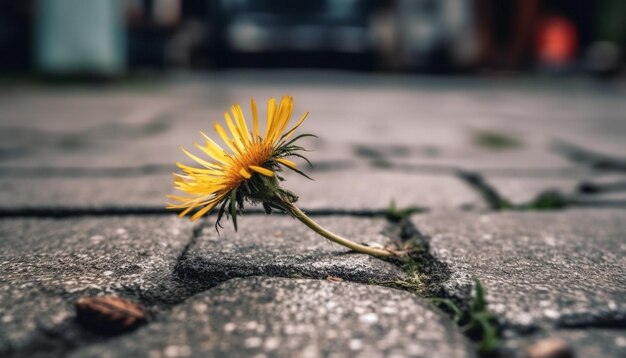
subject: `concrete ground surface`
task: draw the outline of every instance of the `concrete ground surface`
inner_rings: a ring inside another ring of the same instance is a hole
[[[235,72],[187,74],[98,85],[10,83],[0,85],[0,356],[145,357],[478,357],[626,356],[626,86],[620,83],[601,83],[579,78],[440,78],[324,72]],[[201,140],[200,130],[213,134],[212,123],[236,101],[247,111],[250,97],[257,99],[263,112],[268,96],[294,95],[297,113],[311,111],[301,130],[320,137],[304,141],[314,168],[299,164],[315,181],[288,174],[284,186],[298,194],[300,207],[326,228],[367,244],[412,245],[408,259],[386,261],[353,252],[323,239],[286,215],[265,216],[258,207],[241,216],[237,233],[229,222],[217,234],[213,215],[192,223],[164,210],[165,195],[171,193],[175,161],[188,162],[178,148]],[[116,295],[140,303],[149,315],[146,323],[130,331],[105,334],[78,321],[74,304],[80,296]],[[446,298],[468,318],[477,299],[476,279],[484,285],[487,321],[498,342],[485,349],[484,334],[455,321],[454,310],[435,299]]]

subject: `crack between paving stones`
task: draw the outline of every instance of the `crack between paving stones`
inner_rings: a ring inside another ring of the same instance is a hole
[[[461,311],[463,315],[469,314],[472,297],[473,285],[469,279],[463,289],[450,292],[446,290],[446,284],[452,280],[454,273],[448,265],[434,257],[430,251],[430,237],[422,234],[416,226],[407,217],[398,221],[389,223],[388,230],[392,230],[394,236],[405,246],[414,247],[410,254],[410,259],[414,263],[424,282],[422,289],[417,291],[403,287],[396,287],[413,293],[421,297],[435,299],[446,299],[452,301]],[[452,313],[445,310],[433,303],[432,308],[440,311],[448,317],[453,325],[457,326],[460,333],[464,334],[468,340],[474,342],[475,354],[480,357],[493,357],[496,352],[480,352],[480,342],[477,338],[472,336],[472,332],[463,330],[459,323],[455,322]],[[502,328],[497,320],[493,320],[493,328],[498,332],[502,332]]]
[[[96,168],[74,167],[35,167],[37,168],[0,166],[0,178],[29,178],[36,179],[59,178],[122,178],[169,174],[176,169],[174,166],[162,164],[147,164],[140,166]],[[545,168],[523,168],[497,167],[495,168],[485,168],[480,171],[491,176],[505,178],[570,178],[575,175],[584,174],[589,174],[590,170],[577,167]],[[381,171],[411,174],[442,175],[454,175],[458,170],[467,170],[456,165],[434,164],[406,164],[389,162],[384,166],[370,165],[371,169]],[[356,163],[350,161],[323,161],[314,163],[313,167],[306,169],[314,173],[333,172],[354,168]]]
[[[445,263],[432,256],[429,246],[429,237],[423,235],[411,221],[405,219],[391,227],[397,229],[395,236],[405,243],[412,243],[423,250],[413,250],[411,258],[418,262],[419,271],[429,275],[427,282],[427,289],[416,294],[423,297],[451,299],[461,309],[463,313],[467,313],[472,299],[473,284],[469,278],[471,276],[465,272],[455,272],[468,278],[462,288],[455,287],[453,291],[446,291],[446,283],[453,279],[454,271]],[[547,329],[564,330],[572,330],[593,328],[602,329],[610,329],[620,331],[626,329],[626,313],[619,311],[607,311],[590,317],[584,314],[561,317],[552,327],[535,326],[531,328],[525,327],[522,331],[517,327],[508,325],[492,312],[489,313],[493,319],[493,325],[502,341],[507,339],[502,337],[500,333],[505,331],[514,332],[516,337],[529,337]],[[504,350],[500,344],[493,352],[479,352],[477,346],[477,355],[481,357],[508,357],[510,352]]]
[[[71,316],[64,319],[60,322],[52,326],[44,325],[38,320],[36,323],[36,331],[24,342],[17,347],[10,345],[0,351],[0,356],[8,358],[17,358],[33,356],[63,356],[78,348],[92,344],[105,341],[116,336],[104,335],[80,327],[75,317]],[[69,301],[74,301],[76,298],[65,298]],[[47,294],[39,299],[48,299]],[[65,296],[77,296],[76,294]]]
[[[593,151],[587,149],[561,140],[557,140],[552,143],[552,147],[553,151],[563,156],[573,162],[583,164],[597,170],[621,172],[626,172],[626,158],[607,155]]]
[[[30,207],[0,208],[0,218],[64,218],[90,216],[121,216],[130,215],[137,216],[160,215],[176,215],[173,211],[165,209],[164,207],[150,206],[108,207],[95,208],[83,207],[68,207]],[[378,209],[371,210],[365,209],[338,209],[322,208],[320,209],[307,209],[307,214],[313,216],[342,216],[365,217],[381,217],[385,215],[388,210]],[[245,214],[254,215],[265,214],[265,211],[258,209],[246,210]],[[427,212],[428,208],[416,208],[422,212]],[[271,215],[287,215],[277,211]]]
[[[454,175],[459,171],[469,171],[476,170],[494,177],[503,178],[530,178],[534,179],[543,178],[570,178],[573,176],[584,174],[585,176],[591,172],[587,169],[581,169],[578,167],[534,168],[493,167],[478,169],[467,169],[463,167],[451,165],[410,164],[399,164],[390,162],[386,167],[378,167],[374,166],[375,169],[403,173],[442,175]]]
[[[503,206],[510,206],[511,204],[508,200],[504,199],[496,189],[485,180],[483,176],[477,173],[463,170],[456,171],[456,176],[478,194],[479,196],[491,210],[501,210]]]
[[[134,298],[152,312],[152,319],[146,324],[132,331],[112,336],[105,336],[89,331],[82,330],[73,316],[53,327],[41,328],[39,334],[35,334],[31,342],[24,345],[18,350],[0,353],[7,357],[19,357],[23,355],[54,351],[62,355],[66,355],[77,349],[112,340],[145,328],[162,315],[196,295],[209,290],[232,279],[262,276],[268,277],[297,278],[271,274],[227,277],[216,281],[202,283],[187,279],[177,271],[179,264],[202,235],[204,229],[213,226],[209,220],[204,219],[195,226],[189,240],[178,255],[171,273],[173,279],[164,285],[171,286],[168,294],[175,292],[175,298],[159,297],[163,294],[163,285],[156,292],[138,292],[129,287],[127,291],[123,288],[116,291],[125,297]],[[375,285],[394,288],[411,292],[419,297],[448,298],[457,303],[465,311],[471,297],[471,287],[460,295],[453,296],[446,292],[444,285],[452,276],[452,272],[448,265],[432,256],[429,247],[429,238],[421,233],[407,217],[397,221],[388,220],[383,233],[401,245],[408,245],[414,248],[409,256],[417,266],[417,271],[423,281],[419,289],[391,283],[369,282]],[[589,321],[567,324],[558,327],[564,329],[573,329],[593,327],[621,329],[626,326],[626,320],[602,321]],[[79,335],[67,337],[58,332],[77,330]],[[327,210],[320,212],[330,215],[341,211]],[[81,295],[83,293],[73,293],[72,297]],[[504,329],[499,324],[495,326],[499,330]],[[324,279],[312,277],[301,277],[309,279]],[[367,284],[362,282],[354,282],[358,284]]]
[[[13,178],[72,178],[121,177],[126,177],[143,176],[159,174],[167,174],[176,169],[173,165],[147,164],[142,166],[122,167],[94,168],[74,167],[38,167],[34,168],[22,167],[8,167],[6,166],[0,167],[0,177]]]
[[[60,356],[65,356],[78,349],[115,339],[137,331],[143,329],[160,316],[190,298],[215,286],[210,287],[183,282],[179,282],[174,272],[174,268],[187,252],[197,241],[205,228],[210,226],[210,221],[202,220],[193,228],[190,238],[177,257],[170,274],[171,280],[164,283],[152,292],[143,292],[134,288],[130,285],[114,290],[116,295],[132,299],[142,305],[146,310],[151,318],[147,323],[133,330],[116,334],[106,334],[86,329],[72,316],[51,327],[38,326],[37,331],[30,336],[30,341],[18,348],[12,347],[0,352],[1,357],[19,357],[43,354],[50,354]],[[63,295],[68,302],[73,302],[79,297],[85,295],[91,296],[97,294],[92,288],[82,291]],[[66,336],[66,332],[72,332],[70,336]],[[172,294],[176,297],[166,297]],[[104,291],[104,288],[96,291]]]
[[[583,314],[563,316],[556,322],[555,326],[560,329],[575,329],[588,328],[611,329],[621,330],[626,328],[626,312],[611,310],[590,316]]]
[[[92,168],[84,167],[20,167],[0,166],[0,178],[31,178],[36,179],[59,178],[120,178],[169,174],[177,169],[175,166],[163,164],[148,164],[140,166],[114,167],[96,167]],[[329,172],[354,168],[354,163],[349,161],[330,161],[313,162],[314,166],[306,169],[312,172]]]
[[[208,220],[204,218],[193,228],[192,235],[190,239],[181,252],[177,259],[173,269],[172,275],[175,277],[179,277],[177,271],[181,261],[186,257],[190,249],[197,243],[198,239],[202,234],[205,228],[212,226]]]
[[[178,256],[171,274],[173,279],[164,285],[173,287],[160,286],[153,292],[139,292],[131,287],[126,287],[115,290],[119,295],[136,300],[152,313],[152,319],[146,324],[132,331],[121,333],[113,336],[103,335],[87,330],[83,330],[74,317],[69,317],[59,324],[52,327],[40,328],[38,333],[33,334],[32,340],[16,350],[1,352],[3,357],[20,357],[26,354],[48,353],[52,351],[61,355],[66,355],[78,349],[118,338],[145,328],[165,313],[196,295],[209,290],[232,279],[258,277],[256,276],[288,278],[326,279],[322,277],[291,277],[282,275],[260,274],[245,276],[236,275],[214,281],[201,283],[196,280],[189,280],[176,272],[179,264],[202,235],[204,229],[212,226],[211,221],[204,219],[194,227],[190,238]],[[389,222],[384,232],[393,239],[405,242],[415,238],[424,239],[411,228],[412,224],[406,219],[402,224]],[[346,281],[361,284],[373,284],[385,287],[391,286],[372,282],[366,283],[347,279]],[[67,300],[72,300],[88,292],[73,292]],[[72,336],[65,336],[62,332],[74,332]],[[431,294],[435,292],[434,285],[429,285]],[[173,298],[160,296],[171,294],[177,295]],[[420,260],[429,255],[419,254]],[[441,274],[441,267],[438,267],[436,273]],[[425,291],[414,292],[421,296]],[[336,211],[326,210],[329,215]],[[429,266],[425,260],[423,267]],[[88,294],[94,294],[91,290]]]
[[[456,177],[469,186],[469,188],[476,192],[490,210],[495,211],[511,210],[524,211],[561,210],[572,207],[578,207],[592,209],[615,209],[626,208],[626,200],[612,199],[592,199],[580,197],[577,192],[571,193],[564,193],[558,190],[548,188],[538,193],[533,199],[528,202],[522,203],[514,203],[504,196],[479,173],[465,170],[460,170],[456,171]]]

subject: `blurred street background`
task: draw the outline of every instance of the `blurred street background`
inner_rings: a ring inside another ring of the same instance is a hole
[[[478,277],[487,289],[488,313],[478,312],[501,342],[495,357],[533,357],[528,348],[548,337],[558,337],[555,356],[626,357],[626,253],[626,0],[0,0],[0,357],[53,356],[95,357],[283,356],[392,357],[476,357],[482,336],[467,332],[433,306],[426,297],[449,297],[462,306],[472,300],[472,277]],[[240,103],[250,121],[249,99],[255,97],[263,118],[268,98],[287,94],[295,97],[295,117],[311,112],[299,131],[319,135],[302,141],[314,166],[298,163],[315,181],[287,174],[284,186],[298,194],[300,207],[333,231],[363,243],[414,245],[415,265],[405,266],[350,252],[319,237],[288,216],[264,217],[257,207],[239,219],[239,233],[228,223],[218,236],[210,216],[192,224],[165,209],[176,161],[189,163],[179,146],[193,151],[202,131],[213,136],[213,125],[233,103]],[[74,304],[79,296],[114,294],[142,303],[153,318],[143,327],[114,336],[97,333],[77,322]]]
[[[508,0],[323,0],[306,2],[283,0],[25,0],[21,1],[2,1],[0,15],[0,71],[35,72],[48,76],[78,75],[100,77],[120,76],[141,69],[201,69],[290,67],[303,68],[338,68],[384,72],[395,71],[432,73],[483,72],[573,72],[615,76],[623,69],[626,38],[626,4],[620,0]]]
[[[0,157],[6,208],[87,206],[160,208],[172,182],[168,178],[177,160],[185,160],[177,147],[191,146],[234,101],[246,106],[252,96],[262,103],[270,96],[294,95],[298,112],[312,111],[304,130],[320,135],[320,139],[308,144],[317,151],[310,158],[329,179],[304,185],[303,203],[311,208],[384,208],[394,198],[402,205],[451,208],[479,206],[475,198],[476,184],[456,171],[461,168],[491,176],[513,201],[524,202],[553,186],[568,193],[599,175],[597,160],[624,155],[626,131],[623,71],[626,34],[626,3],[618,0],[589,1],[401,0],[332,0],[305,2],[278,0],[247,1],[121,0],[41,0],[3,2],[0,18]],[[319,191],[330,182],[342,183],[325,192]],[[374,182],[385,188],[382,192],[368,190]],[[350,187],[354,173],[360,171],[358,183]],[[84,177],[94,177],[90,186],[84,185]],[[622,188],[620,180],[609,189]],[[492,196],[490,206],[499,205]]]
[[[304,184],[303,203],[310,208],[382,209],[394,198],[402,205],[451,208],[480,206],[474,195],[482,189],[457,170],[464,169],[490,176],[513,201],[526,202],[546,189],[557,188],[570,195],[578,186],[604,175],[594,163],[605,156],[618,157],[625,153],[624,51],[626,42],[626,5],[623,1],[367,0],[331,0],[304,2],[277,0],[248,1],[120,0],[41,0],[3,2],[0,18],[0,154],[6,208],[91,206],[160,208],[172,182],[168,178],[177,160],[185,160],[177,147],[192,145],[232,103],[239,102],[245,107],[252,96],[262,103],[270,96],[294,95],[298,112],[312,111],[305,130],[320,135],[320,140],[310,142],[315,169],[330,179]],[[350,187],[355,172],[359,172],[360,184]],[[328,182],[344,183],[322,193]],[[93,177],[92,186],[80,185],[86,177]],[[368,190],[375,181],[385,190]],[[40,190],[51,185],[53,192]]]

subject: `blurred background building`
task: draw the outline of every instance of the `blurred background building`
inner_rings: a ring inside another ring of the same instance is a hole
[[[443,73],[465,71],[506,71],[589,72],[601,75],[616,75],[623,68],[626,43],[626,0],[320,0],[312,1],[266,0],[3,0],[0,11],[0,72],[37,72],[50,75],[83,75],[113,77],[138,69],[266,67],[335,68],[380,71],[414,71]]]

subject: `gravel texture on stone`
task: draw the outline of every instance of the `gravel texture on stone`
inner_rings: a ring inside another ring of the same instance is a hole
[[[597,328],[592,328],[543,331],[527,336],[517,337],[504,341],[501,348],[502,356],[510,357],[527,358],[526,353],[531,346],[542,340],[550,338],[555,338],[563,342],[576,357],[611,357],[620,358],[626,356],[626,333],[623,329]]]
[[[295,113],[312,112],[300,130],[321,136],[305,143],[317,168],[310,172],[315,182],[291,176],[285,185],[299,194],[302,209],[335,212],[346,210],[385,210],[393,198],[399,206],[429,207],[435,214],[421,214],[412,219],[421,231],[432,237],[431,253],[450,276],[443,286],[444,293],[465,301],[469,296],[473,274],[485,283],[491,311],[504,329],[504,356],[523,354],[526,346],[543,337],[557,335],[573,347],[579,356],[624,356],[626,212],[614,210],[484,214],[449,212],[467,204],[477,210],[486,207],[478,194],[455,176],[456,168],[477,171],[514,203],[525,202],[550,186],[570,192],[582,181],[604,181],[606,173],[554,149],[556,139],[602,154],[624,158],[626,125],[623,86],[597,87],[577,78],[555,85],[542,81],[499,81],[460,78],[432,79],[329,73],[230,71],[136,84],[104,87],[3,85],[0,107],[0,212],[30,208],[49,215],[52,209],[75,209],[82,215],[137,208],[162,210],[172,180],[169,171],[177,160],[189,162],[177,147],[191,147],[232,102],[246,105],[250,97],[258,99],[262,115],[266,97],[289,93],[296,97]],[[209,352],[248,355],[280,355],[274,346],[305,356],[337,349],[338,355],[437,356],[472,355],[449,322],[406,293],[376,287],[293,279],[235,279],[184,302],[190,295],[235,277],[262,275],[324,279],[329,275],[363,283],[401,279],[405,275],[398,266],[333,245],[288,217],[243,216],[237,234],[228,225],[218,237],[208,222],[190,244],[192,225],[172,217],[126,217],[54,219],[0,219],[0,356],[47,356],[75,351],[80,357],[102,353],[173,357]],[[148,326],[121,338],[103,337],[80,329],[74,319],[72,302],[82,294],[116,293],[149,304],[157,316]],[[334,216],[316,219],[332,230],[359,241],[385,243],[382,220]],[[327,337],[339,323],[317,313],[329,302],[339,302],[345,296],[357,302],[341,331],[350,336]],[[396,305],[414,313],[415,331],[405,332],[411,324],[385,305],[356,313],[356,308],[381,300],[411,302]],[[625,207],[623,190],[581,195],[586,200],[604,201],[606,206]],[[261,320],[246,317],[284,318],[261,333]],[[350,331],[373,321],[385,329]],[[517,144],[497,147],[503,136],[512,136]],[[317,335],[306,335],[306,327],[320,324]],[[269,292],[279,292],[284,301],[268,300]],[[269,335],[269,328],[286,333],[281,336]],[[332,346],[320,343],[322,338],[334,339]],[[622,172],[608,181],[624,181]],[[289,311],[301,303],[307,310]]]
[[[505,336],[528,332],[538,328],[551,329],[555,327],[622,326],[626,319],[626,241],[624,235],[626,231],[626,212],[619,210],[570,210],[559,212],[511,212],[488,214],[457,213],[445,215],[422,215],[414,217],[413,222],[422,232],[431,237],[430,250],[435,259],[447,265],[451,272],[451,277],[442,287],[446,294],[463,299],[469,296],[472,275],[481,280],[486,288],[489,308],[503,327]]]
[[[474,350],[452,322],[427,303],[410,293],[382,287],[340,282],[313,280],[253,277],[231,280],[198,295],[162,315],[159,320],[129,335],[75,351],[72,357],[181,357],[196,356],[219,357],[352,357],[356,356],[379,357],[474,357]]]
[[[176,260],[192,235],[192,224],[170,217],[104,217],[94,218],[58,220],[46,219],[4,219],[0,220],[0,303],[0,318],[2,325],[0,332],[0,355],[9,354],[26,355],[47,352],[59,352],[72,345],[79,344],[85,338],[74,322],[74,303],[77,297],[85,295],[114,294],[131,298],[149,304],[168,304],[178,299],[172,273]]]
[[[329,275],[352,281],[368,283],[372,281],[391,281],[401,279],[406,275],[397,265],[367,255],[353,252],[320,236],[295,219],[285,216],[244,215],[239,218],[239,231],[235,232],[230,222],[224,220],[224,228],[217,234],[212,222],[208,222],[181,258],[177,267],[177,274],[183,278],[195,280],[211,285],[231,278],[262,275],[284,277],[300,277],[325,279]],[[359,218],[340,216],[313,218],[329,230],[360,243],[387,245],[391,240],[381,234],[385,226],[384,219]]]

